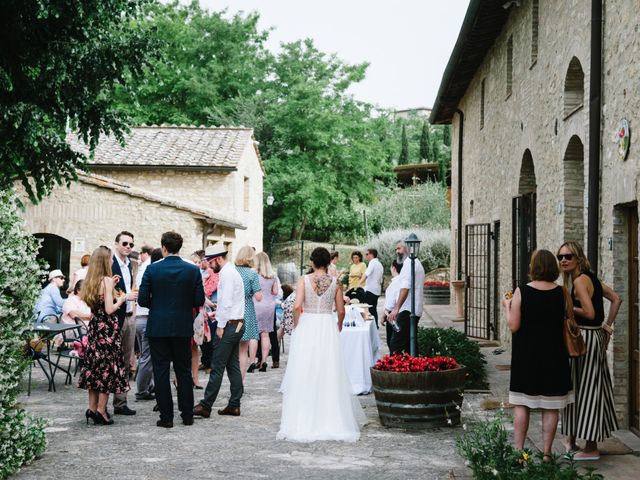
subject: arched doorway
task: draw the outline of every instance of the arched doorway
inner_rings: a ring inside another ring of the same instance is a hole
[[[512,285],[513,289],[526,282],[530,257],[532,253],[536,248],[536,185],[535,168],[531,152],[527,148],[523,155],[520,172],[518,188],[518,196],[513,198],[512,203]]]
[[[55,269],[60,269],[65,276],[65,283],[63,288],[66,289],[68,284],[70,263],[70,257],[71,245],[70,241],[57,235],[44,233],[37,233],[33,236],[41,240],[41,245],[37,255],[38,260],[43,259],[49,266],[48,271]]]
[[[564,241],[574,241],[584,244],[584,192],[585,188],[584,179],[584,147],[582,142],[578,136],[574,135],[569,141],[565,153],[563,163],[564,197],[564,222],[563,229]]]

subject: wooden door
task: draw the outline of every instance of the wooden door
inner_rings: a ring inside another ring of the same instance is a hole
[[[629,397],[629,424],[631,430],[640,436],[640,352],[639,348],[640,342],[640,330],[638,310],[638,285],[639,277],[638,254],[638,219],[637,204],[627,209],[628,227],[628,257],[629,273],[628,277],[629,283],[628,287],[629,295]]]

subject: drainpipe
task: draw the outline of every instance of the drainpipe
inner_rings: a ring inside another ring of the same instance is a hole
[[[464,112],[457,108],[454,110],[459,116],[458,156],[458,164],[457,171],[458,171],[457,194],[457,256],[456,260],[457,264],[457,280],[463,280],[462,269],[462,193],[463,177],[462,173],[463,169],[463,144],[464,122]]]
[[[589,155],[588,178],[588,219],[587,242],[587,254],[594,273],[598,273],[599,216],[600,184],[601,97],[602,89],[602,0],[591,0],[591,28],[590,79],[589,120]]]

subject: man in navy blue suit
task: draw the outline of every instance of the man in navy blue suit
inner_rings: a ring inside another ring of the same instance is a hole
[[[181,259],[179,253],[183,243],[182,237],[176,232],[167,232],[162,235],[161,244],[164,259],[148,266],[142,279],[138,297],[138,304],[149,309],[146,331],[150,347],[154,376],[156,398],[161,415],[156,426],[168,428],[173,427],[173,403],[170,384],[170,363],[173,362],[177,381],[178,407],[185,425],[193,425],[193,383],[191,371],[191,343],[195,310],[204,304],[205,296],[200,271],[198,267]]]

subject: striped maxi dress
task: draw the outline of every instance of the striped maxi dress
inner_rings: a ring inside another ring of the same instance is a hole
[[[595,319],[590,321],[576,316],[588,351],[584,356],[571,359],[571,370],[575,402],[565,407],[562,413],[562,426],[561,430],[563,434],[590,441],[600,442],[611,436],[611,432],[617,430],[618,426],[615,412],[612,382],[608,366],[605,348],[606,334],[600,326],[604,320],[604,313],[602,287],[596,276],[589,272],[587,274],[591,279],[594,286],[594,292],[591,299],[596,313]],[[579,305],[572,289],[572,295],[575,306]]]

